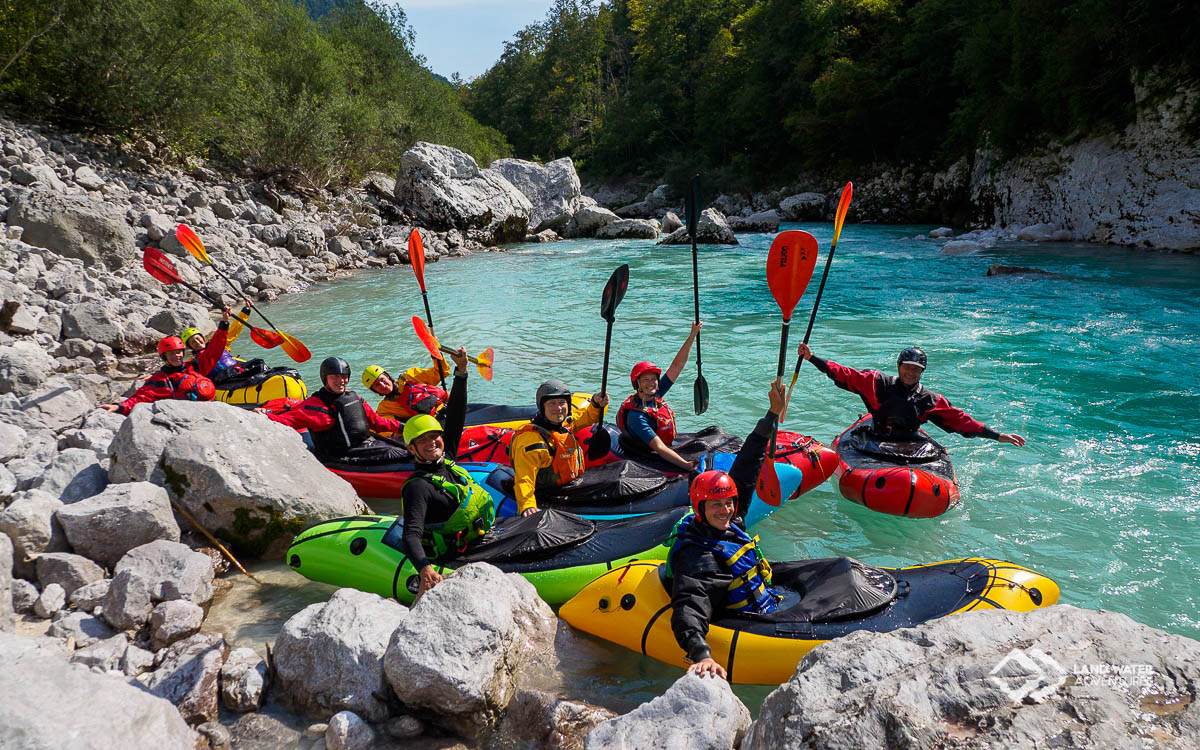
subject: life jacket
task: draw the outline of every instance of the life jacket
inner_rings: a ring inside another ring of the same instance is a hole
[[[771,587],[772,570],[770,565],[757,547],[758,536],[750,537],[744,529],[734,523],[728,530],[735,536],[735,540],[710,538],[696,531],[696,523],[700,523],[694,513],[688,513],[678,523],[668,539],[672,543],[667,563],[673,560],[678,550],[689,544],[698,545],[712,552],[733,578],[726,593],[725,609],[732,612],[744,612],[767,613],[774,611],[783,597]]]
[[[312,399],[304,403],[303,408],[328,414],[332,418],[334,423],[331,428],[324,430],[309,430],[318,456],[325,457],[337,457],[343,455],[350,449],[366,440],[370,435],[370,424],[361,398],[356,393],[349,391],[336,396],[325,388],[321,388],[314,395],[319,403],[311,403]]]
[[[584,452],[572,431],[566,427],[567,421],[561,430],[550,430],[531,422],[517,429],[513,437],[514,442],[519,434],[536,431],[542,438],[552,457],[551,466],[539,469],[535,482],[535,489],[559,487],[568,483],[584,472]],[[527,449],[539,447],[535,445],[527,446]]]
[[[413,473],[405,483],[416,481],[426,481],[433,485],[457,503],[457,508],[448,520],[441,523],[426,523],[422,544],[431,557],[438,559],[444,558],[451,552],[461,553],[473,542],[483,536],[494,525],[495,513],[491,495],[474,480],[467,471],[448,459],[444,459],[445,464],[462,483],[451,481],[442,476],[419,470]]]
[[[227,377],[228,375],[225,371],[231,368],[235,368],[229,374],[240,371],[241,367],[241,363],[226,349],[222,353],[206,376],[211,379],[217,379],[221,377]],[[188,362],[188,366],[194,369],[198,368],[198,357],[193,356]]]
[[[448,391],[438,386],[415,382],[404,381],[404,386],[385,398],[394,402],[397,408],[393,411],[399,419],[405,420],[418,414],[436,414],[448,399]]]
[[[888,387],[880,389],[881,393],[880,406],[872,412],[874,430],[879,434],[897,437],[915,435],[924,420],[923,416],[933,405],[931,394],[919,385],[910,390],[897,383],[892,383]]]
[[[205,401],[211,401],[215,395],[215,387],[211,380],[199,374],[189,365],[185,365],[175,372],[158,371],[148,378],[145,385],[157,388],[169,389],[173,392],[170,398],[180,400]]]
[[[630,412],[637,411],[645,413],[649,418],[656,434],[667,446],[671,446],[677,434],[675,415],[670,407],[663,399],[656,397],[651,406],[645,406],[640,396],[636,392],[624,401],[618,411],[615,421],[621,432],[623,447],[636,453],[645,454],[650,453],[648,447],[627,428],[626,420]]]

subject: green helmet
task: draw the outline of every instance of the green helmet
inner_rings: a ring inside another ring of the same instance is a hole
[[[434,417],[426,414],[421,414],[410,418],[405,424],[402,437],[405,444],[410,444],[417,438],[425,434],[432,432],[444,432],[442,424]]]

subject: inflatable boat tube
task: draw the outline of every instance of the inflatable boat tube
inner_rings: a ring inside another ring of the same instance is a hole
[[[893,515],[917,518],[930,518],[940,516],[959,502],[959,493],[955,473],[947,450],[921,430],[919,440],[898,441],[880,440],[871,434],[871,416],[860,419],[832,442],[838,458],[835,483],[839,493],[847,499],[873,510]]]

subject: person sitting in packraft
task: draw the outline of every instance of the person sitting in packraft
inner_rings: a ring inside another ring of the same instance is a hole
[[[179,338],[183,341],[184,345],[193,355],[188,361],[189,365],[214,382],[234,377],[243,372],[245,367],[229,352],[229,337],[230,321],[228,315],[224,315],[218,326],[218,331],[224,334],[220,336],[215,334],[212,340],[206,342],[204,335],[195,327],[189,327],[182,332]],[[200,365],[200,358],[203,354],[206,361],[214,361],[213,365],[206,371]],[[248,303],[241,311],[241,318],[247,318],[251,309]]]
[[[396,420],[380,416],[358,394],[347,390],[351,370],[347,362],[340,357],[330,357],[321,362],[320,369],[321,388],[306,399],[283,413],[275,414],[264,408],[254,409],[275,421],[299,430],[308,429],[317,458],[324,463],[343,463],[369,465],[411,460],[409,453],[399,444],[373,434],[387,432],[399,435],[404,426]]]
[[[626,456],[633,458],[647,458],[656,457],[686,471],[693,467],[693,463],[679,455],[671,447],[677,432],[674,413],[663,398],[675,382],[687,361],[693,344],[702,327],[702,322],[696,322],[665,374],[650,361],[640,362],[633,367],[630,380],[636,392],[623,402],[614,421],[620,431],[619,446]]]
[[[203,401],[212,400],[215,394],[215,385],[204,373],[211,371],[220,352],[224,350],[224,337],[232,311],[227,306],[223,312],[221,324],[213,338],[213,343],[219,343],[218,348],[206,349],[190,361],[185,363],[185,347],[181,338],[174,336],[165,337],[158,342],[157,351],[163,361],[161,369],[150,376],[132,396],[118,403],[101,404],[98,408],[126,415],[137,403],[148,403],[168,399]]]
[[[693,512],[682,518],[673,533],[668,565],[672,580],[672,631],[691,664],[688,670],[703,676],[710,675],[725,678],[727,673],[713,658],[705,638],[711,621],[723,613],[768,613],[775,610],[780,598],[771,587],[771,567],[757,547],[757,539],[746,532],[743,518],[755,491],[756,480],[762,468],[771,435],[776,430],[787,394],[781,383],[772,383],[769,393],[769,412],[759,420],[735,458],[729,472],[709,470],[700,473],[690,482],[689,493]]]
[[[383,397],[377,411],[382,416],[394,418],[403,421],[419,414],[436,415],[446,403],[449,395],[439,384],[442,378],[450,375],[449,365],[444,361],[439,360],[433,366],[427,367],[414,366],[403,373],[399,379],[395,379],[379,365],[372,365],[363,370],[362,381],[364,386]]]
[[[404,426],[403,439],[416,464],[414,471],[401,489],[403,521],[394,525],[384,537],[384,543],[396,545],[395,534],[401,534],[400,547],[419,574],[418,598],[443,579],[430,562],[460,553],[490,530],[496,520],[490,494],[475,481],[467,471],[454,462],[466,415],[467,354],[464,348],[450,355],[455,365],[452,387],[445,415],[445,427],[430,414],[418,414],[409,419]]]
[[[584,453],[577,436],[579,432],[599,421],[609,400],[607,394],[594,394],[584,408],[573,413],[571,402],[572,393],[563,381],[551,380],[540,385],[536,392],[537,414],[532,420],[515,431],[510,446],[514,476],[514,496],[520,515],[531,515],[537,511],[536,494],[538,490],[561,487],[581,475],[584,470]]]
[[[918,347],[906,347],[897,358],[898,377],[890,376],[876,370],[857,370],[816,356],[808,345],[801,343],[798,350],[800,356],[809,361],[839,387],[860,396],[872,416],[872,428],[876,436],[883,439],[908,440],[917,438],[920,425],[929,420],[945,431],[957,433],[969,438],[980,436],[1016,446],[1025,446],[1025,439],[1014,433],[999,433],[952,405],[945,397],[921,386],[920,379],[927,365],[927,355]]]

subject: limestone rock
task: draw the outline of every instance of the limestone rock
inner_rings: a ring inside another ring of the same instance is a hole
[[[930,231],[928,235],[930,238],[937,239],[946,239],[952,237],[954,233],[952,228],[948,227],[940,227]]]
[[[541,165],[530,161],[511,158],[496,160],[488,168],[498,172],[528,199],[531,205],[530,232],[537,233],[546,229],[559,229],[569,221],[576,210],[581,193],[580,181],[571,158],[565,157]]]
[[[286,622],[275,644],[273,658],[277,683],[273,693],[284,705],[322,719],[342,710],[350,710],[372,721],[380,721],[388,717],[388,681],[384,673],[384,655],[393,633],[408,614],[408,609],[396,602],[352,589],[339,589],[328,602],[309,605]]]
[[[77,184],[88,190],[99,190],[105,185],[105,181],[90,167],[85,165],[76,169],[74,173],[74,179]]]
[[[774,233],[778,231],[780,222],[780,214],[772,208],[771,210],[758,212],[745,217],[737,216],[729,218],[729,226],[735,232],[745,232]]]
[[[151,669],[154,662],[154,653],[131,644],[126,650],[121,659],[120,668],[128,677],[135,677]]]
[[[108,484],[108,475],[97,459],[94,451],[77,448],[68,448],[57,455],[41,477],[31,487],[59,497],[62,502],[69,504],[91,497],[103,491]]]
[[[138,253],[134,236],[120,211],[113,206],[79,195],[64,195],[40,189],[18,195],[9,208],[7,223],[23,228],[22,241],[28,244],[48,249],[64,257],[80,259],[89,265],[104,264],[113,269],[135,262]]]
[[[61,616],[52,622],[48,631],[49,636],[65,639],[73,638],[77,648],[85,648],[99,641],[108,639],[115,635],[114,631],[101,621],[92,615],[81,612],[72,612]]]
[[[19,578],[11,578],[12,608],[17,613],[28,614],[33,612],[33,607],[41,593],[31,581]],[[7,540],[7,535],[0,535],[0,540]],[[0,541],[1,546],[4,541]]]
[[[101,605],[111,586],[111,579],[102,579],[76,588],[69,596],[69,603],[77,609],[84,611],[91,611],[96,607]]]
[[[621,220],[619,216],[611,210],[597,206],[583,206],[577,210],[567,228],[564,236],[575,237],[593,237],[601,228],[610,223]]]
[[[70,661],[91,668],[98,668],[102,671],[119,671],[123,657],[129,645],[129,637],[124,633],[119,633],[109,638],[98,641],[72,654]]]
[[[1046,223],[1042,223],[1023,227],[1017,234],[1017,240],[1023,242],[1047,242],[1052,241],[1059,228],[1052,224]]]
[[[223,637],[216,633],[199,633],[168,647],[157,669],[152,673],[146,685],[151,693],[169,701],[177,707],[184,720],[191,724],[217,720],[219,708],[218,689],[220,672],[227,650]]]
[[[24,446],[27,433],[21,427],[4,422],[0,422],[0,463],[5,462],[24,453]]]
[[[737,245],[738,242],[724,216],[712,208],[703,210],[697,223],[697,236],[696,240],[698,244],[722,244]],[[659,241],[659,245],[690,244],[691,240],[685,227],[681,227],[663,239]]]
[[[113,440],[110,476],[115,481],[149,481],[166,486],[170,495],[196,518],[201,525],[249,555],[281,555],[293,536],[311,524],[323,520],[369,512],[350,485],[323,467],[306,448],[297,432],[256,414],[222,404],[168,400],[140,406],[132,412]]]
[[[148,620],[154,605],[160,602],[181,599],[203,606],[213,598],[213,566],[208,557],[176,542],[161,540],[137,547],[124,556],[115,568],[110,589],[104,600],[103,616],[112,625],[120,629],[136,629]]]
[[[287,235],[287,247],[292,254],[299,257],[309,257],[315,255],[325,248],[326,238],[324,232],[319,224],[309,222],[298,224],[291,228]]]
[[[659,232],[658,222],[651,219],[618,219],[599,228],[594,235],[597,239],[657,239]]]
[[[244,714],[231,728],[232,741],[231,745],[238,750],[277,750],[281,748],[299,748],[302,737],[302,733],[266,713],[255,713]]]
[[[15,625],[15,599],[13,589],[13,545],[7,535],[0,533],[0,632],[12,632]]]
[[[728,750],[738,747],[750,723],[750,712],[734,694],[727,681],[688,673],[675,682],[665,693],[627,714],[600,724],[587,736],[586,750],[603,750],[608,749],[637,750],[669,747],[702,750]]]
[[[111,677],[95,674],[85,667],[69,664],[31,639],[0,633],[0,663],[5,664],[5,681],[8,686],[21,685],[20,689],[0,689],[0,746],[36,750],[57,750],[81,746],[81,738],[86,738],[86,746],[94,750],[194,750],[197,740],[178,712],[170,703]]]
[[[95,404],[84,394],[64,378],[58,377],[50,379],[40,388],[27,396],[21,403],[21,409],[29,417],[36,420],[51,430],[58,431],[75,426],[94,408]]]
[[[178,336],[185,328],[196,327],[208,340],[217,328],[207,308],[195,304],[183,302],[173,302],[171,307],[162,310],[149,317],[146,321],[146,325],[165,336]]]
[[[954,240],[945,243],[941,249],[941,254],[946,255],[972,255],[981,252],[984,248],[981,243],[970,240]]]
[[[374,742],[375,738],[374,730],[363,719],[353,712],[343,710],[331,717],[325,734],[325,742],[328,750],[368,750]]]
[[[661,221],[661,231],[665,233],[670,234],[684,225],[678,215],[669,210],[663,217]]]
[[[806,192],[784,198],[779,205],[779,211],[783,219],[789,221],[817,221],[823,219],[826,200],[823,194],[812,192]]]
[[[261,707],[264,699],[269,677],[267,662],[252,649],[243,647],[232,650],[228,655],[221,671],[221,696],[223,705],[230,710],[238,712],[254,711]]]
[[[42,585],[57,584],[62,587],[67,597],[71,598],[75,591],[86,585],[104,580],[104,570],[89,559],[76,554],[58,552],[56,553],[45,553],[39,556],[36,561],[37,576]]]
[[[161,649],[198,632],[203,622],[204,616],[203,608],[190,602],[181,600],[172,600],[159,603],[151,612],[150,618],[151,642],[155,649]]]
[[[116,565],[127,552],[142,545],[161,539],[176,542],[180,540],[180,529],[174,517],[166,491],[161,487],[145,481],[111,485],[95,496],[58,509],[55,516],[76,551],[110,568]]]
[[[58,523],[54,518],[54,512],[64,506],[58,498],[37,490],[29,490],[16,494],[7,508],[0,512],[0,532],[7,534],[13,543],[14,553],[14,570],[18,576],[30,578],[34,576],[33,556],[45,552],[67,551],[68,547],[67,539]]]
[[[62,586],[56,583],[52,583],[43,588],[40,595],[33,608],[34,614],[41,618],[48,619],[65,606],[66,600],[66,594]]]
[[[587,736],[600,723],[615,718],[616,714],[608,710],[583,703],[567,700],[543,691],[526,689],[518,691],[510,703],[497,733],[519,745],[550,750],[582,750]]]
[[[46,381],[55,364],[52,358],[33,342],[25,341],[15,341],[10,345],[0,346],[0,394],[14,393],[21,398],[31,393]],[[0,454],[15,449],[16,445],[8,445],[0,449]]]

